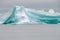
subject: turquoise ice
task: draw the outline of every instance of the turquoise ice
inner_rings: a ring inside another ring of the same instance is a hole
[[[60,22],[60,14],[56,12],[56,14],[53,9],[50,9],[49,12],[44,12],[46,11],[32,9],[26,8],[23,6],[14,6],[12,11],[10,12],[9,16],[8,16],[0,23],[3,24],[59,24]]]

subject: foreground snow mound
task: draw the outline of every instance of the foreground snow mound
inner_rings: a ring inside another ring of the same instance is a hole
[[[46,12],[41,10],[37,10],[26,8],[23,6],[14,6],[12,11],[9,15],[9,17],[8,15],[2,23],[3,24],[56,24],[60,23],[60,14],[56,12],[52,9],[49,10],[49,12]]]

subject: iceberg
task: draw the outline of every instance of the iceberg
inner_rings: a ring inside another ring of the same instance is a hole
[[[52,9],[51,10],[50,8],[48,12],[43,11],[45,10],[41,11],[43,10],[38,10],[26,8],[23,6],[14,6],[11,12],[7,14],[5,14],[7,15],[2,17],[5,19],[0,19],[1,23],[0,21],[0,24],[59,24],[60,22],[60,13],[56,12]]]

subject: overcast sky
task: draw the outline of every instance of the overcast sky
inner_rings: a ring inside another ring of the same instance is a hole
[[[60,9],[60,1],[58,0],[0,0],[0,10],[1,10],[5,9],[6,11],[6,7],[8,9],[13,7],[15,5],[24,5],[26,7],[37,9],[45,9],[52,8],[58,10]]]

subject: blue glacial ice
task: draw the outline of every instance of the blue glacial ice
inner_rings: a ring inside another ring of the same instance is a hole
[[[0,19],[1,22],[0,22],[0,24],[59,24],[60,23],[60,14],[58,12],[56,12],[53,9],[50,9],[48,12],[45,12],[44,10],[35,10],[35,9],[29,9],[29,8],[26,8],[24,6],[14,6],[12,10],[9,14],[8,16],[3,16],[2,18],[4,18],[4,19]],[[6,15],[6,14],[5,15]],[[5,18],[4,17],[5,17]]]

